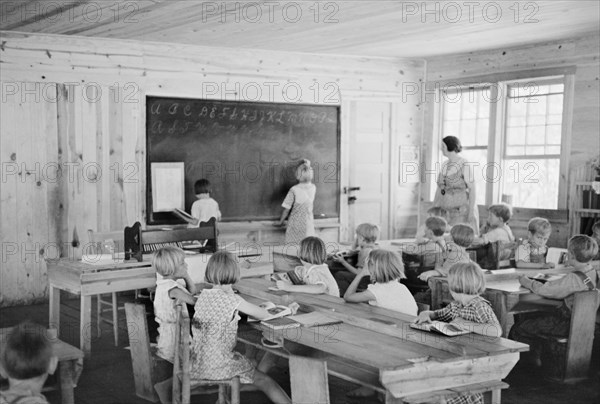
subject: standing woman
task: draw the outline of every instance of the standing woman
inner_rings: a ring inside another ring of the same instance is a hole
[[[315,235],[314,223],[313,206],[316,190],[316,186],[312,183],[313,177],[313,170],[309,160],[305,159],[296,170],[296,178],[300,183],[291,187],[282,205],[284,209],[277,225],[282,226],[289,213],[288,222],[285,237],[285,243],[296,243],[299,245],[303,238]]]
[[[472,227],[476,235],[479,233],[479,216],[476,201],[476,193],[474,173],[470,170],[466,160],[458,155],[462,150],[462,146],[460,141],[457,137],[451,136],[447,136],[442,139],[441,149],[444,156],[449,159],[442,164],[440,173],[437,181],[438,187],[435,196],[433,206],[442,208],[447,210],[449,219],[448,222],[451,226],[456,224],[463,223]]]

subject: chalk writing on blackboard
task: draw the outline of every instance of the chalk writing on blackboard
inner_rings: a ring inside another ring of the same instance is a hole
[[[189,211],[195,199],[194,182],[200,178],[207,178],[212,184],[211,196],[219,202],[223,221],[256,220],[274,220],[280,215],[282,202],[289,188],[297,183],[295,170],[302,158],[309,158],[313,163],[317,193],[314,206],[315,217],[339,217],[339,151],[340,147],[339,128],[339,107],[335,105],[314,105],[169,98],[147,96],[146,109],[147,173],[151,162],[163,162],[180,161],[185,163],[185,210]],[[165,212],[152,212],[152,192],[147,193],[148,224],[163,224],[177,219]],[[153,188],[149,178],[146,187]]]

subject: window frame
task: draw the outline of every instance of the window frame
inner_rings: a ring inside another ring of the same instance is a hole
[[[569,168],[569,161],[571,146],[572,118],[573,113],[575,66],[567,67],[520,71],[448,80],[436,83],[436,101],[434,107],[434,114],[431,144],[435,145],[431,154],[431,167],[441,164],[442,155],[439,146],[442,136],[444,117],[444,91],[463,91],[471,89],[490,87],[490,100],[488,146],[488,163],[505,160],[507,107],[508,89],[509,85],[540,79],[551,79],[562,78],[564,84],[561,132],[561,143],[558,197],[556,210],[567,210]],[[485,195],[485,202],[487,206],[501,201],[501,181],[486,182]],[[430,185],[430,195],[432,200],[435,193],[436,182],[434,178]],[[529,155],[523,156],[522,160],[532,160],[537,157],[548,158],[548,155],[539,156]],[[482,147],[474,146],[467,149],[477,149]]]

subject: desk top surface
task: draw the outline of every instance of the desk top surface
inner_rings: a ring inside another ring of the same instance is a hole
[[[59,361],[64,361],[69,360],[80,359],[84,357],[83,352],[79,349],[56,338],[51,339],[55,355],[57,356]],[[0,328],[0,352],[3,351],[4,347],[12,329],[12,327],[8,327],[6,328]]]
[[[329,316],[342,320],[342,324],[324,327],[294,329],[274,332],[284,337],[317,349],[381,369],[390,367],[399,368],[432,361],[441,362],[449,362],[469,358],[475,358],[508,353],[526,351],[527,345],[501,338],[493,338],[472,334],[455,337],[447,337],[410,328],[409,324],[414,320],[412,316],[365,304],[346,303],[343,299],[325,295],[313,295],[298,293],[286,293],[268,290],[271,282],[261,279],[244,279],[235,285],[245,299],[256,303],[262,300],[268,300],[278,304],[288,304],[292,301],[299,302],[302,311],[321,311]]]

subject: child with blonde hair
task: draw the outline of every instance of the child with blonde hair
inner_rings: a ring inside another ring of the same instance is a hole
[[[467,263],[471,262],[469,255],[465,248],[472,244],[474,237],[474,230],[469,226],[465,224],[457,224],[452,227],[451,233],[452,241],[446,245],[446,249],[442,254],[443,261],[441,264],[437,263],[434,270],[424,272],[419,275],[419,279],[426,282],[431,276],[448,276],[450,268],[455,264],[460,263]]]
[[[416,316],[418,311],[416,301],[406,286],[400,283],[400,279],[405,278],[403,262],[399,254],[395,252],[384,250],[372,250],[369,254],[365,265],[358,273],[343,296],[345,301],[353,303],[367,302],[371,305],[380,307],[411,315]],[[375,391],[367,387],[362,387],[347,393],[351,397],[365,397],[375,394]],[[370,277],[371,283],[364,292],[357,292],[358,284],[366,277]]]
[[[285,219],[289,216],[285,236],[285,243],[300,243],[303,238],[315,235],[314,222],[313,205],[316,192],[316,187],[312,182],[314,174],[309,160],[304,159],[300,165],[296,168],[296,177],[299,183],[291,187],[286,196],[282,204],[283,210],[280,219],[276,224],[278,226],[283,226]]]
[[[563,299],[563,304],[553,311],[538,315],[534,318],[518,319],[510,331],[509,338],[529,344],[531,349],[530,354],[535,365],[541,365],[540,357],[541,349],[544,339],[548,337],[557,338],[567,338],[569,334],[571,313],[574,298],[573,294],[580,291],[590,290],[598,287],[600,275],[590,262],[598,253],[598,245],[594,239],[585,235],[575,235],[569,239],[568,248],[569,266],[573,269],[562,278],[544,283],[522,276],[519,279],[520,284],[541,297],[553,299]]]
[[[8,378],[9,388],[0,392],[0,403],[13,404],[48,404],[47,400],[41,393],[43,387],[48,375],[55,372],[59,359],[54,355],[51,338],[56,338],[48,335],[46,329],[39,325],[26,321],[13,328],[10,332],[0,359],[0,373],[3,378]]]
[[[356,275],[354,280],[344,295],[344,300],[351,303],[366,302],[372,305],[412,315],[417,315],[417,305],[412,295],[406,286],[399,282],[401,279],[405,278],[403,262],[399,254],[395,252],[384,250],[372,250],[369,255],[365,267]],[[370,275],[371,283],[364,292],[357,292],[357,287],[362,278]]]
[[[539,217],[535,217],[528,221],[528,239],[524,241],[517,248],[515,254],[515,259],[517,268],[528,268],[535,269],[554,268],[554,263],[547,263],[546,260],[547,249],[546,244],[551,234],[551,224],[547,219]]]
[[[333,275],[339,287],[341,295],[343,295],[360,270],[365,267],[365,263],[371,251],[377,247],[376,242],[379,236],[380,231],[378,225],[367,223],[363,223],[358,225],[355,231],[355,237],[351,252],[352,253],[356,252],[358,254],[356,268],[347,262],[342,255],[335,255],[334,260],[346,268],[346,270],[338,271]],[[364,289],[369,284],[368,275],[362,281],[358,288]]]
[[[234,292],[231,286],[240,280],[240,270],[235,258],[232,254],[226,251],[219,251],[211,256],[208,262],[204,279],[215,286],[211,289],[205,290],[198,298],[195,305],[195,312],[192,323],[192,332],[193,336],[190,374],[192,380],[206,379],[211,380],[225,380],[239,375],[241,383],[252,384],[265,393],[273,403],[291,403],[291,400],[284,390],[270,377],[257,369],[249,359],[235,351],[239,317],[238,313],[241,312],[260,320],[270,317],[268,311],[245,300]],[[299,306],[293,302],[290,306],[294,314]]]
[[[448,284],[453,300],[448,306],[439,310],[421,312],[416,319],[416,323],[424,323],[436,320],[450,322],[460,328],[478,334],[490,337],[500,337],[502,332],[500,324],[489,302],[480,296],[486,289],[484,274],[479,265],[473,262],[455,264],[450,268],[448,276]],[[483,404],[483,396],[479,393],[477,394],[461,396],[448,400],[446,404],[469,403]]]
[[[153,254],[152,265],[156,271],[156,290],[153,304],[154,308],[155,319],[158,324],[157,355],[169,362],[173,363],[176,329],[176,301],[180,300],[193,306],[197,300],[194,296],[197,292],[196,287],[187,271],[187,265],[184,251],[177,247],[169,246],[160,249]],[[183,309],[188,316],[187,308],[184,304]]]
[[[325,243],[319,237],[306,237],[301,241],[299,255],[303,265],[295,268],[294,271],[296,277],[306,284],[302,285],[294,285],[286,281],[280,280],[276,281],[276,287],[281,290],[292,292],[297,292],[313,294],[321,294],[325,293],[332,296],[340,297],[339,287],[325,262],[327,255]]]

